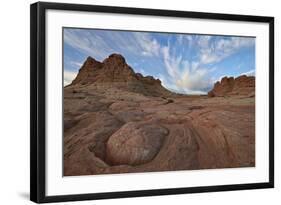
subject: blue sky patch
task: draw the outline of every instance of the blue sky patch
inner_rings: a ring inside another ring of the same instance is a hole
[[[128,64],[137,72],[147,75],[151,75],[161,80],[163,86],[172,91],[180,93],[193,94],[205,94],[212,88],[214,83],[219,80],[224,76],[232,76],[236,77],[242,74],[251,75],[255,75],[255,38],[251,37],[224,36],[210,35],[186,34],[167,33],[122,31],[108,30],[86,29],[64,28],[64,85],[69,84],[75,77],[79,69],[88,56],[91,56],[97,60],[102,61],[113,53],[118,53],[124,56]]]

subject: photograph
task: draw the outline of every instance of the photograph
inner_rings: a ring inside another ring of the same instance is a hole
[[[30,178],[30,200],[39,203],[75,201],[184,194],[274,188],[274,17],[246,14],[231,14],[223,11],[211,13],[202,11],[150,8],[81,4],[38,2],[30,6]]]
[[[63,125],[63,176],[70,176],[179,171],[190,171],[207,169],[252,168],[256,167],[255,154],[255,102],[256,36],[244,36],[194,33],[182,33],[88,28],[62,27],[62,69],[57,71],[63,73],[62,88],[63,98],[62,103],[63,111],[62,115]]]

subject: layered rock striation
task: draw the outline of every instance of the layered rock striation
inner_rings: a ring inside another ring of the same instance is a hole
[[[214,87],[211,91],[207,92],[209,97],[214,97],[233,96],[241,96],[254,97],[255,95],[255,77],[253,76],[249,76],[243,75],[236,78],[230,77],[223,77],[219,83],[219,81],[215,83]]]
[[[102,62],[100,62],[91,57],[88,57],[80,69],[78,74],[71,84],[72,85],[81,86],[93,85],[91,84],[99,85],[103,84],[111,85],[117,87],[122,88],[129,91],[141,93],[147,95],[157,96],[166,95],[171,95],[172,93],[163,87],[159,79],[155,79],[151,76],[144,76],[140,73],[135,73],[133,69],[127,64],[125,59],[122,55],[118,54],[112,54]]]

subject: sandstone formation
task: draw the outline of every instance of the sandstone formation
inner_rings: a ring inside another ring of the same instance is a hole
[[[248,95],[250,77],[228,78],[222,81],[223,89],[218,85],[213,89],[215,94],[222,93],[229,95],[228,98],[200,96],[177,95],[163,88],[160,81],[150,77],[144,77],[140,74],[135,73],[122,56],[114,53],[102,62],[97,61],[90,57],[85,62],[72,84],[64,88],[64,176],[123,173],[134,172],[187,170],[255,166],[255,98]]]
[[[119,54],[112,54],[102,62],[97,61],[91,57],[88,57],[79,71],[77,76],[70,85],[82,86],[101,83],[114,86],[122,89],[128,91],[137,92],[146,95],[152,95],[156,96],[163,95],[172,95],[172,93],[163,87],[161,86],[161,82],[159,79],[155,79],[151,76],[144,77],[141,73],[135,73],[133,69],[127,64],[123,56]]]
[[[156,156],[160,149],[165,138],[168,133],[167,129],[157,124],[147,123],[129,122],[123,126],[116,132],[110,137],[106,145],[107,147],[107,162],[110,162],[110,164],[119,165],[126,164],[130,165],[134,165],[143,164],[152,160]]]
[[[214,97],[233,96],[247,96],[251,97],[255,96],[255,77],[253,76],[249,76],[243,75],[234,79],[233,77],[223,77],[219,83],[219,81],[215,83],[214,87],[212,90],[208,92],[208,96],[210,97]]]

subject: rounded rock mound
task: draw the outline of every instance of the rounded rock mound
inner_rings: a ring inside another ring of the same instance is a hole
[[[168,130],[165,128],[157,124],[153,124],[131,122],[126,124],[116,132],[110,137],[107,143],[106,150],[106,161],[113,165],[138,165],[146,163],[150,161],[157,155],[160,150],[166,135],[168,134]]]

